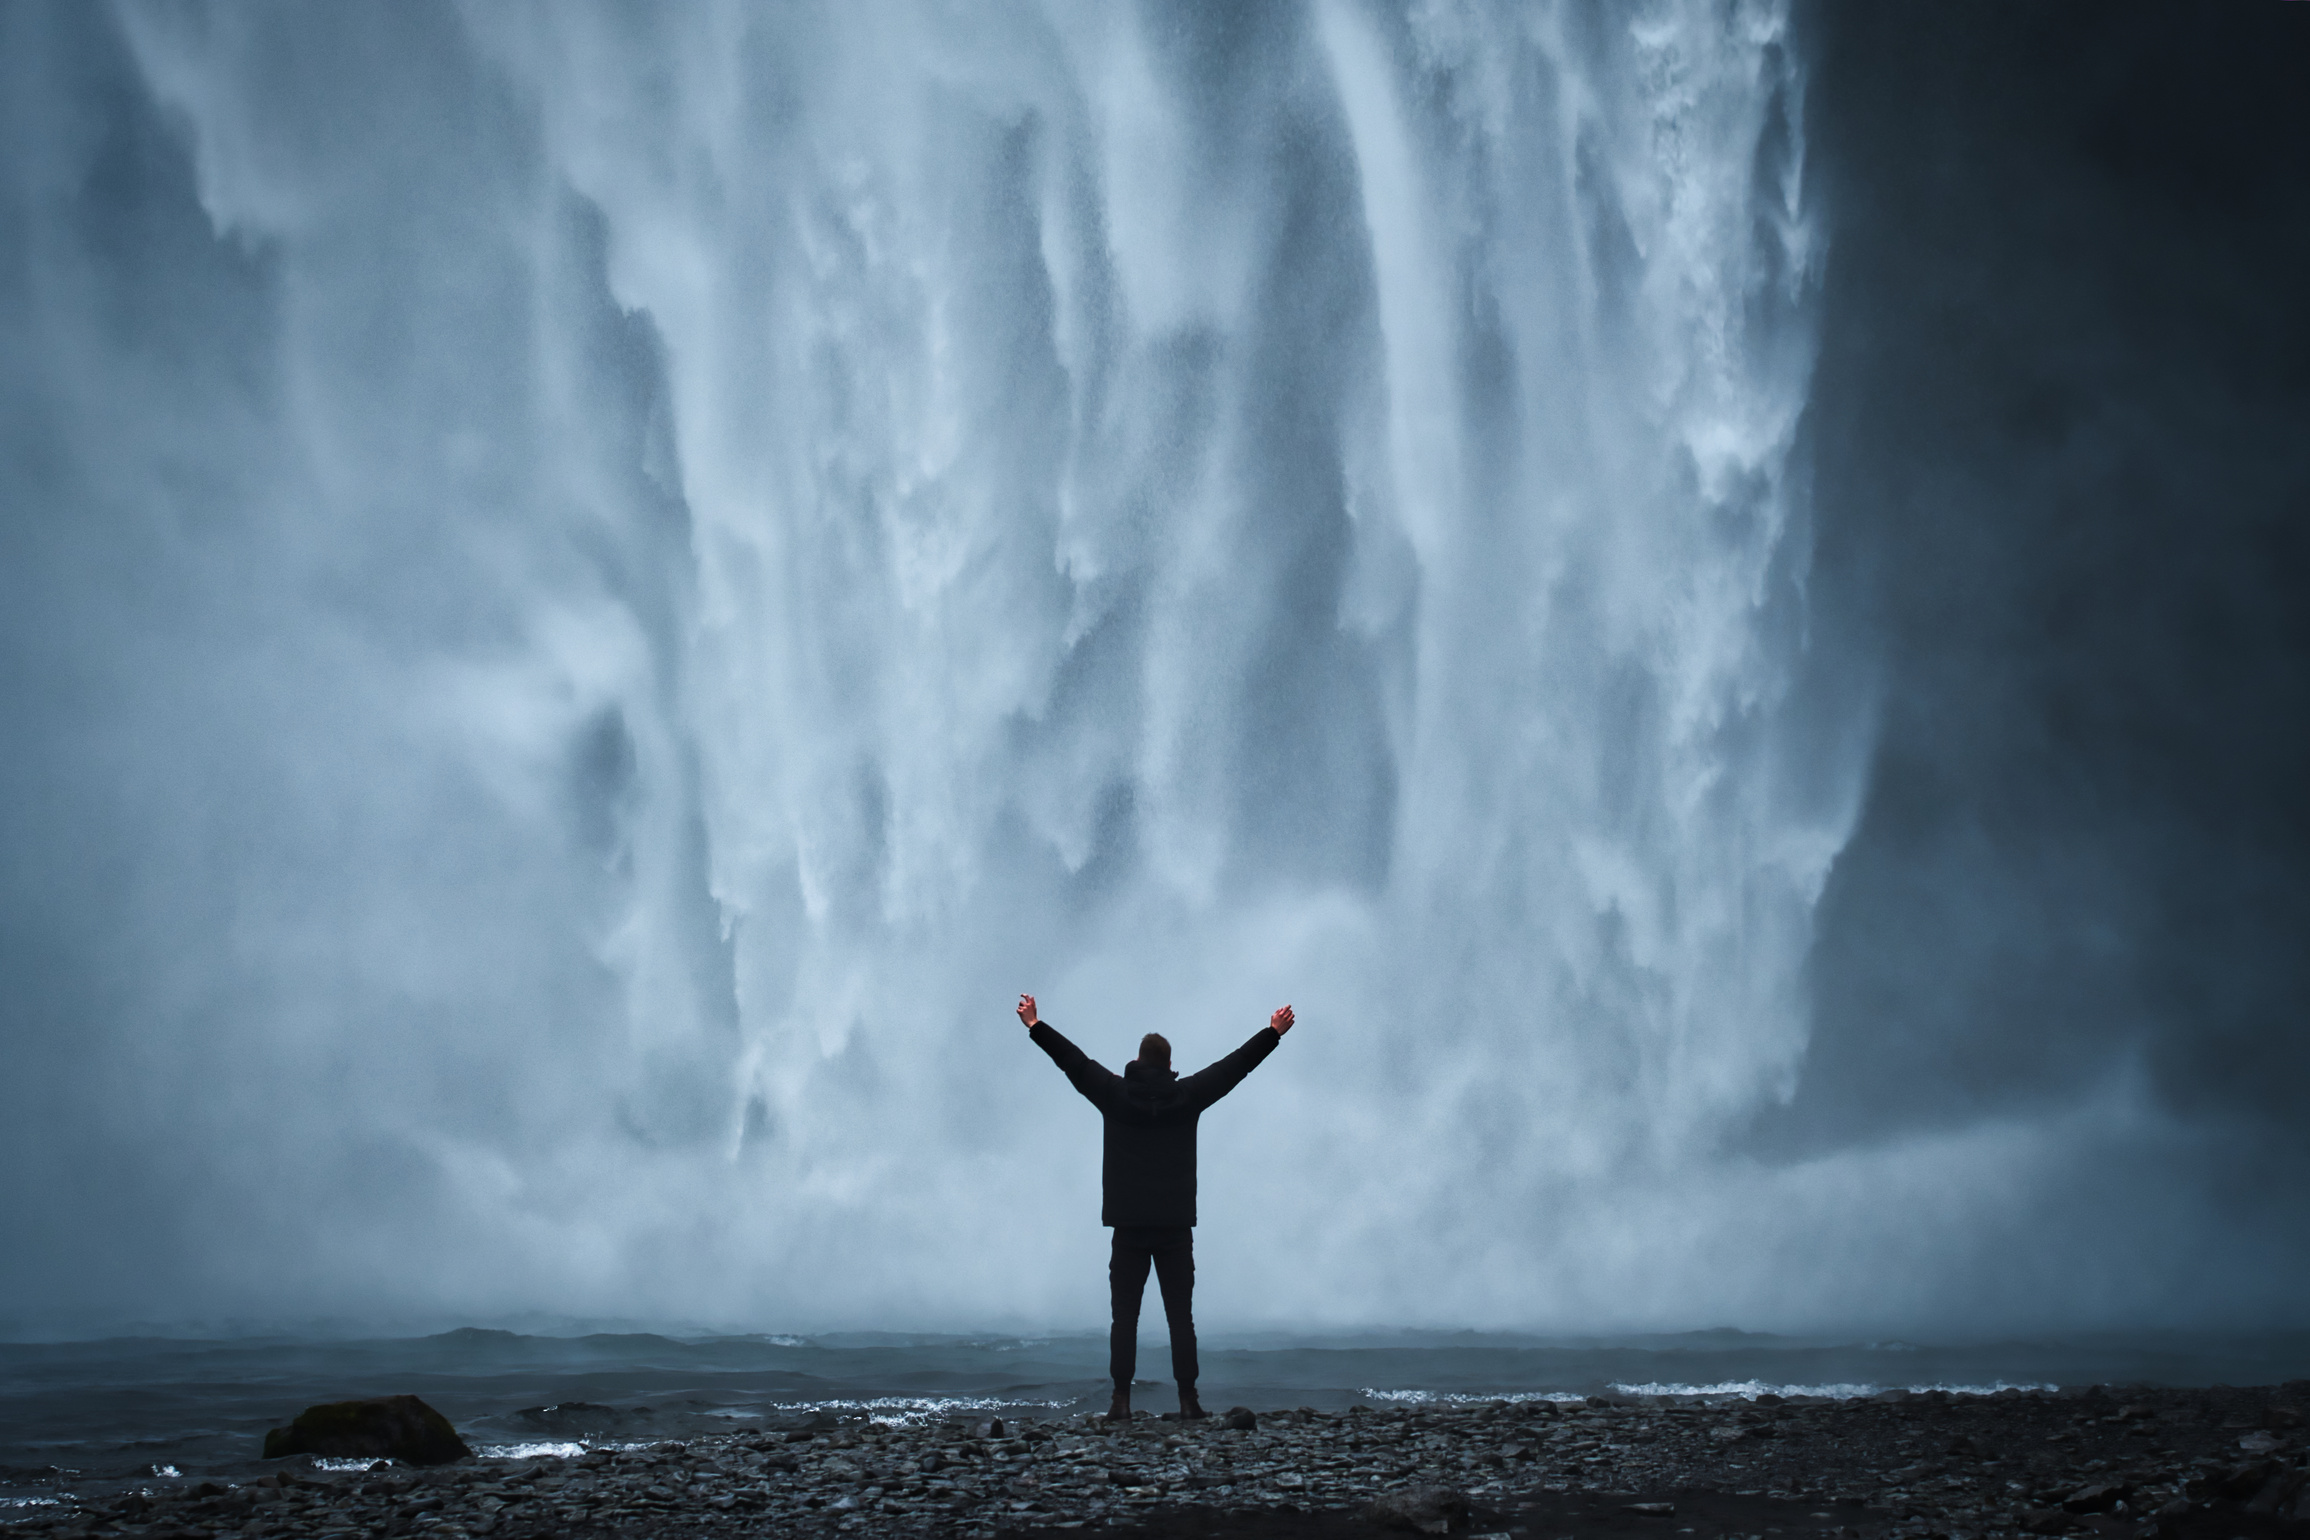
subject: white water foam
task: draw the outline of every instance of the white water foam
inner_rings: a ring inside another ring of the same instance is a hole
[[[573,1458],[593,1448],[623,1449],[645,1447],[637,1444],[600,1443],[568,1440],[547,1440],[484,1445],[476,1446],[475,1453],[482,1458],[506,1460],[542,1459],[546,1458],[563,1459]]]
[[[894,1426],[911,1426],[971,1412],[1002,1412],[1028,1408],[1059,1410],[1074,1405],[1080,1398],[1061,1400],[987,1396],[891,1397],[774,1403],[775,1409],[783,1414],[820,1412],[864,1414],[870,1420]]]
[[[1507,1391],[1481,1394],[1401,1389],[1390,1390],[1365,1388],[1356,1393],[1369,1400],[1400,1405],[1458,1405],[1485,1404],[1497,1401],[1525,1402],[1578,1403],[1587,1399],[1583,1393],[1559,1391]]]
[[[1753,1380],[1702,1385],[1658,1382],[1614,1384],[1609,1388],[1619,1393],[1644,1396],[1753,1399],[1768,1394],[1789,1398],[1808,1398],[1842,1400],[1863,1398],[1883,1393],[1887,1388],[1900,1388],[1916,1394],[1937,1390],[1951,1394],[1985,1396],[2008,1390],[2050,1392],[2059,1388],[2052,1383],[1995,1381],[1986,1383],[1919,1384],[1895,1387],[1871,1383],[1827,1383],[1823,1384],[1771,1383]]]
[[[1879,1394],[1891,1387],[1874,1383],[1780,1383],[1753,1379],[1704,1384],[1681,1382],[1612,1382],[1607,1389],[1621,1395],[1668,1398],[1753,1400],[1767,1394],[1789,1399],[1851,1400]],[[1568,1391],[1465,1393],[1365,1388],[1357,1393],[1369,1400],[1398,1404],[1477,1405],[1497,1401],[1544,1401],[1575,1404],[1586,1400],[1585,1393]],[[1953,1394],[1984,1396],[2010,1390],[2051,1393],[2059,1387],[2049,1382],[2012,1382],[2001,1380],[1983,1383],[1920,1384],[1897,1387],[1916,1393],[1938,1390]]]

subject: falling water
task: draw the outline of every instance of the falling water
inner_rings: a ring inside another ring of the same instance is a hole
[[[117,605],[124,644],[199,722],[154,787],[123,794],[125,828],[208,828],[138,858],[215,900],[197,948],[138,909],[119,921],[144,1022],[129,1105],[181,1163],[177,1288],[203,1308],[606,1312],[758,1324],[1081,1321],[1100,1311],[1094,1122],[1010,1018],[1017,992],[1110,1064],[1158,1027],[1198,1062],[1233,1047],[1289,1000],[1301,1029],[1204,1127],[1204,1309],[1233,1322],[1713,1323],[1865,1308],[1831,1276],[1791,1282],[1807,1226],[1874,1212],[1899,1179],[1757,1171],[1723,1149],[1801,1067],[1810,913],[1850,822],[1863,724],[1798,711],[1809,543],[1803,424],[1823,251],[1805,188],[1804,71],[1784,4],[1382,5],[128,8],[72,46],[52,103],[116,95],[127,130],[71,116],[19,179],[31,203],[129,153],[174,257],[157,342],[126,350],[101,294],[53,291],[41,346],[88,359],[65,444],[153,520],[159,595]]]

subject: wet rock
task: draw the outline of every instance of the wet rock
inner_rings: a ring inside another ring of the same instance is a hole
[[[730,1540],[762,1533],[802,1540],[1001,1540],[1081,1540],[1070,1532],[1136,1534],[1141,1516],[1171,1515],[1144,1534],[1177,1536],[1222,1527],[1278,1539],[1259,1514],[1286,1517],[1297,1540],[1356,1533],[1379,1506],[1410,1540],[1469,1528],[1581,1534],[1563,1504],[1671,1540],[1678,1524],[1706,1534],[1754,1534],[1771,1526],[1758,1510],[1733,1523],[1715,1504],[1800,1500],[1819,1529],[1787,1528],[1792,1540],[1971,1540],[2029,1532],[2104,1540],[2211,1540],[2303,1517],[2310,1498],[2289,1457],[2242,1461],[2237,1438],[2266,1424],[2269,1393],[2127,1390],[2125,1404],[2151,1406],[2151,1418],[2120,1419],[2118,1400],[2027,1395],[1912,1397],[1900,1402],[1795,1400],[1776,1408],[1740,1402],[1649,1397],[1556,1407],[1540,1402],[1273,1412],[1246,1429],[1150,1420],[1110,1428],[1097,1417],[1011,1419],[998,1439],[988,1419],[891,1426],[825,1414],[800,1427],[740,1428],[648,1450],[595,1450],[578,1459],[510,1462],[333,1479],[286,1470],[221,1495],[194,1498],[194,1483],[156,1487],[131,1536],[116,1492],[18,1517],[0,1509],[0,1540],[153,1540],[182,1531],[215,1540],[350,1540],[369,1535],[446,1540]],[[1622,1505],[1673,1499],[1675,1524],[1660,1524]],[[1464,1515],[1409,1495],[1442,1491],[1463,1497]],[[1772,1438],[1717,1442],[1716,1429],[1772,1429]],[[26,1472],[50,1491],[69,1493],[65,1472]],[[2094,1487],[2104,1490],[2075,1515],[2061,1505]],[[2246,1512],[2267,1493],[2268,1515]]]
[[[414,1466],[440,1465],[471,1457],[472,1452],[446,1418],[415,1395],[406,1395],[328,1403],[307,1408],[290,1425],[268,1432],[262,1454],[267,1459],[298,1455],[338,1458],[395,1459]]]
[[[2299,1470],[2279,1469],[2271,1475],[2247,1505],[2247,1511],[2257,1513],[2276,1513],[2289,1510],[2293,1506],[2295,1497],[2303,1490],[2310,1474]]]
[[[1469,1510],[1468,1500],[1463,1493],[1448,1488],[1423,1487],[1400,1493],[1387,1494],[1373,1501],[1367,1509],[1368,1516],[1375,1522],[1388,1527],[1438,1535],[1449,1533],[1455,1525],[1464,1523]]]
[[[1248,1407],[1236,1406],[1228,1410],[1220,1420],[1220,1425],[1225,1429],[1239,1431],[1255,1431],[1259,1423],[1257,1417]]]
[[[2123,1483],[2099,1482],[2080,1486],[2065,1497],[2061,1506],[2069,1512],[2078,1514],[2108,1512],[2131,1495],[2131,1486]]]

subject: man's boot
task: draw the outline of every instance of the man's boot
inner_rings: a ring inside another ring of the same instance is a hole
[[[1209,1415],[1200,1404],[1193,1382],[1186,1382],[1179,1385],[1179,1416],[1182,1421],[1204,1419]]]
[[[1132,1416],[1128,1387],[1119,1387],[1113,1392],[1107,1416],[1110,1421],[1128,1422]]]

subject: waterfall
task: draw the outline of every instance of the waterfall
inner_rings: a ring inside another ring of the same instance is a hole
[[[1111,1066],[1156,1028],[1200,1064],[1292,1002],[1300,1029],[1203,1127],[1205,1311],[1220,1321],[1770,1322],[1818,1305],[1774,1260],[1820,1208],[1874,1204],[1723,1153],[1801,1068],[1811,910],[1852,819],[1864,726],[1798,712],[1810,536],[1803,426],[1824,250],[1805,188],[1804,71],[1785,3],[946,6],[485,4],[276,11],[127,6],[74,55],[89,73],[116,47],[149,178],[182,178],[180,313],[220,318],[131,364],[99,298],[56,293],[47,345],[94,358],[71,447],[167,529],[149,562],[198,592],[120,611],[152,662],[194,657],[229,749],[191,754],[184,802],[132,798],[131,828],[204,814],[240,836],[148,858],[238,894],[202,956],[122,922],[159,973],[138,1005],[218,1095],[165,1115],[200,1167],[185,1199],[204,1220],[240,1211],[214,1191],[267,1171],[289,1212],[250,1202],[257,1232],[317,1237],[284,1272],[188,1242],[215,1299],[273,1301],[324,1286],[369,1308],[540,1309],[769,1324],[1089,1321],[1101,1310],[1095,1121],[1011,1019],[1017,993]],[[43,152],[69,171],[114,153],[93,126]]]

